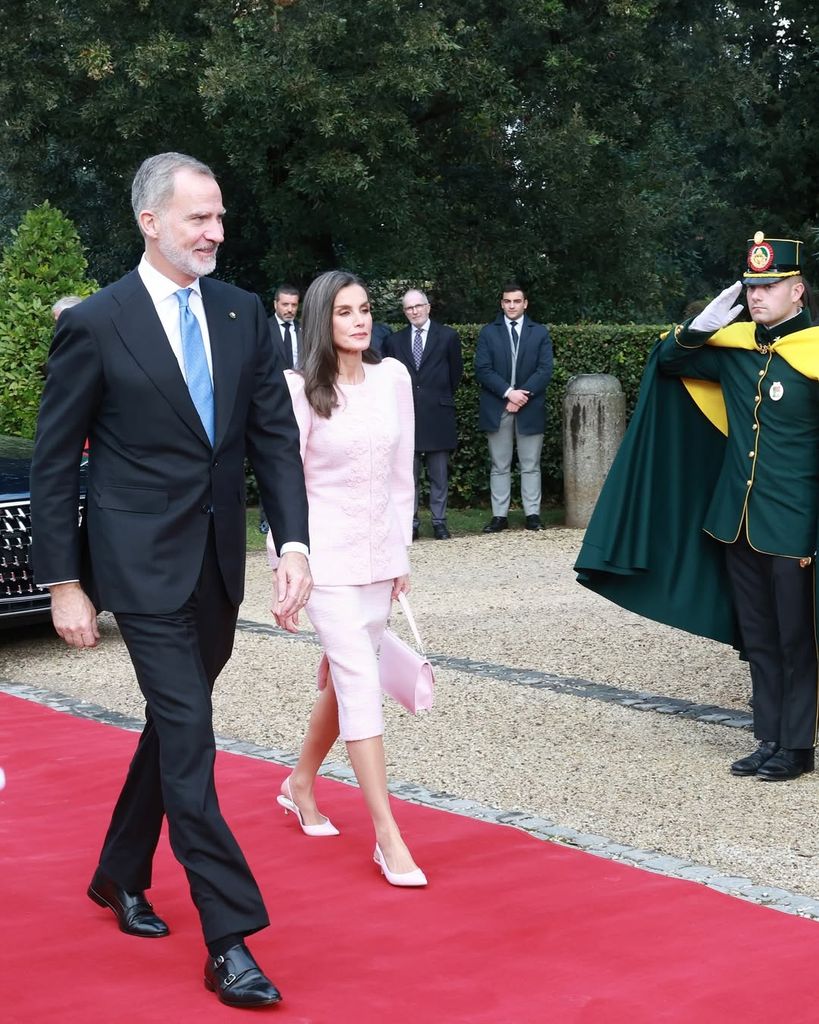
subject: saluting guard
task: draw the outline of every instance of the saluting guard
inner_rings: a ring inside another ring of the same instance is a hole
[[[651,354],[635,415],[600,498],[577,563],[580,581],[620,604],[654,619],[735,644],[750,664],[757,750],[730,765],[733,774],[779,782],[813,770],[817,728],[816,555],[819,524],[819,328],[812,327],[802,266],[802,242],[790,239],[768,239],[759,231],[749,240],[743,278],[724,290],[700,314],[662,337]],[[741,301],[743,286],[750,320],[737,319],[747,307]]]

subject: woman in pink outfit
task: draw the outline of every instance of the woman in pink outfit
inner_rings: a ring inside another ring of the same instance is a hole
[[[318,770],[339,735],[345,740],[349,757],[373,821],[376,842],[374,859],[391,885],[424,886],[427,879],[414,862],[392,814],[388,796],[383,739],[383,721],[377,652],[390,612],[392,599],[409,590],[408,547],[412,541],[414,429],[412,388],[408,372],[398,360],[380,357],[369,348],[372,322],[368,292],[362,280],[345,271],[330,271],[315,279],[305,294],[302,323],[303,364],[301,371],[285,371],[299,428],[310,513],[310,563],[314,584],[306,609],[326,653],[320,672],[320,692],[312,712],[298,762],[276,800],[295,815],[305,833],[314,837],[339,834],[315,804],[314,783]],[[298,613],[282,624],[293,632],[298,626]],[[277,557],[269,534],[267,545],[273,565]]]

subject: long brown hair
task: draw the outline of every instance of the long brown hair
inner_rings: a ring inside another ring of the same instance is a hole
[[[334,270],[323,273],[312,282],[305,294],[302,310],[302,344],[303,358],[301,372],[305,382],[305,394],[310,405],[318,415],[328,419],[339,403],[336,383],[338,372],[338,355],[334,344],[332,322],[334,302],[339,291],[351,285],[358,285],[363,289],[369,301],[369,292],[363,280],[349,271]],[[380,356],[369,347],[362,354],[363,361],[372,364],[380,362]]]

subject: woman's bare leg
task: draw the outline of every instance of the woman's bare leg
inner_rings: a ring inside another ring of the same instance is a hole
[[[328,675],[328,683],[320,693],[313,707],[298,760],[288,780],[290,796],[301,812],[304,823],[308,825],[324,823],[325,817],[317,809],[314,793],[314,782],[320,767],[339,735],[338,708],[334,687]],[[282,794],[288,795],[283,783]]]
[[[404,842],[391,810],[387,785],[383,737],[379,736],[347,742],[348,754],[373,822],[376,840],[391,871],[399,874],[415,870],[417,866]]]

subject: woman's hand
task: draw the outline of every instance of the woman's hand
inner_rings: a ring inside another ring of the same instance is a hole
[[[405,574],[394,579],[393,584],[392,592],[391,596],[392,600],[396,600],[399,594],[404,593],[408,594],[410,591],[410,578],[409,574]]]
[[[287,616],[280,616],[274,612],[274,617],[278,626],[287,631],[293,633],[297,633],[299,630],[299,613],[297,612]]]

